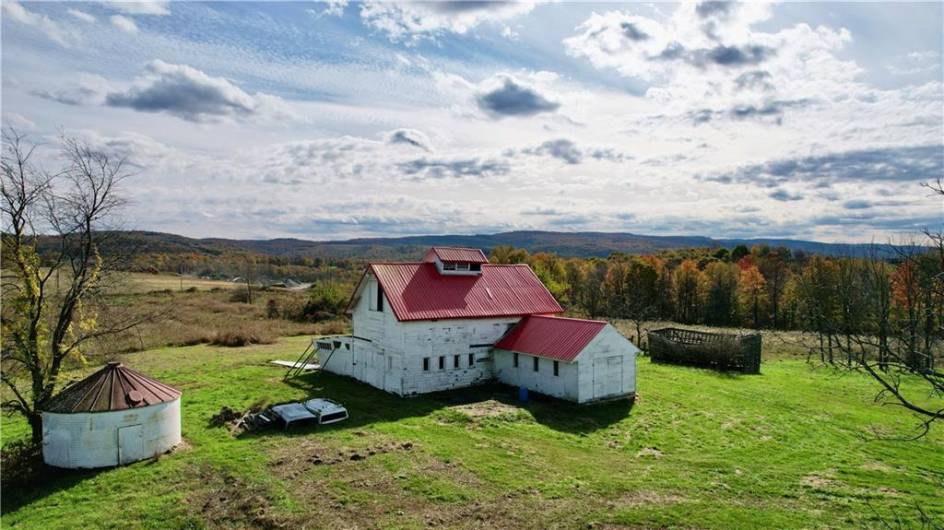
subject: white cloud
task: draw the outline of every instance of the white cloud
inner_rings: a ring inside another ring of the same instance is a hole
[[[168,6],[169,2],[163,1],[105,1],[104,4],[113,9],[129,15],[146,15],[163,16],[171,14]]]
[[[139,30],[136,24],[132,18],[121,15],[112,15],[110,18],[112,25],[121,30],[128,33],[133,34],[137,33]]]
[[[896,58],[895,62],[886,66],[887,70],[894,75],[905,76],[920,74],[934,71],[941,68],[941,57],[938,52],[931,50],[916,52],[911,52]]]
[[[191,121],[210,121],[223,117],[240,118],[280,115],[287,116],[287,108],[280,98],[263,93],[249,94],[225,78],[212,76],[187,65],[172,64],[159,60],[148,63],[146,74],[136,80],[133,86],[127,90],[112,92],[106,96],[105,104],[114,107],[125,107],[144,112],[164,112]]]
[[[425,38],[435,38],[446,33],[465,34],[478,25],[504,21],[527,13],[533,9],[535,3],[527,2],[499,1],[485,1],[402,2],[385,2],[369,0],[361,4],[361,17],[366,24],[387,34],[393,42],[413,42]]]
[[[76,9],[71,8],[66,11],[70,15],[81,21],[88,23],[92,23],[96,22],[96,18],[93,16],[83,11]]]
[[[584,58],[598,68],[615,70],[625,76],[641,79],[650,84],[646,95],[666,105],[666,110],[682,114],[698,111],[734,117],[744,116],[736,109],[763,109],[780,116],[785,102],[822,99],[842,95],[862,70],[853,63],[841,59],[836,55],[852,38],[847,30],[798,24],[773,33],[756,30],[753,26],[768,19],[771,14],[768,5],[753,3],[704,2],[681,4],[667,21],[662,22],[623,11],[595,12],[577,28],[578,34],[563,41],[570,55]]]
[[[107,92],[111,89],[111,83],[102,76],[86,73],[79,73],[71,86],[59,89],[35,89],[30,94],[49,100],[68,105],[99,105],[103,103]]]
[[[2,119],[4,126],[9,126],[21,131],[33,131],[36,127],[36,123],[20,114],[12,112],[8,113],[5,112]]]
[[[69,47],[75,44],[79,39],[75,33],[45,15],[36,13],[27,9],[21,4],[15,0],[11,0],[2,3],[2,10],[9,18],[18,22],[35,28],[43,33],[50,39],[64,47]]]

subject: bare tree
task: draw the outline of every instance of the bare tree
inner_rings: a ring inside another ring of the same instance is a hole
[[[41,410],[55,392],[60,373],[69,358],[84,359],[84,351],[100,339],[129,330],[144,318],[110,313],[100,301],[106,276],[115,264],[99,252],[107,233],[100,229],[124,205],[116,189],[127,174],[123,160],[98,151],[75,138],[61,137],[61,148],[66,165],[56,173],[45,173],[33,160],[36,147],[14,129],[6,129],[3,133],[1,204],[4,226],[2,241],[5,274],[3,288],[1,380],[10,390],[14,398],[2,403],[4,408],[22,413],[30,422],[33,442],[42,439]]]
[[[873,252],[862,268],[862,282],[856,282],[865,322],[862,329],[856,333],[849,327],[844,341],[830,342],[829,349],[839,348],[852,369],[865,372],[879,384],[880,390],[875,399],[896,404],[920,416],[922,420],[920,436],[928,432],[933,421],[944,419],[944,373],[936,365],[942,354],[944,339],[944,234],[925,230],[929,245],[923,246],[911,241],[895,247],[895,260],[899,263],[894,270]],[[940,179],[935,184],[924,184],[934,193],[936,201],[944,198],[944,187]],[[842,318],[825,321],[823,327],[831,330],[844,328]],[[821,342],[818,348],[822,356],[824,348]],[[923,385],[904,384],[915,381]]]

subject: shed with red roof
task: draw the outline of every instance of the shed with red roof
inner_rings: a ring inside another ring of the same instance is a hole
[[[493,352],[495,376],[500,381],[510,385],[527,388],[532,391],[580,403],[631,397],[635,394],[635,359],[639,349],[608,323],[602,321],[535,315],[523,319],[500,340],[496,344]]]

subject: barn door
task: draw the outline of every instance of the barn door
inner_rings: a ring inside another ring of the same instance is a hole
[[[145,454],[143,435],[143,428],[141,424],[118,428],[118,450],[119,464],[122,465],[133,462],[152,456]]]
[[[594,359],[593,366],[594,396],[595,399],[616,395],[620,393],[622,384],[622,356],[612,356],[610,357],[599,357]]]

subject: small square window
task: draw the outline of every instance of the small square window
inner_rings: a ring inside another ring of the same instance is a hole
[[[513,353],[513,366],[517,368],[519,365],[519,354],[517,353]]]
[[[452,271],[456,270],[456,264],[454,263],[443,263],[442,268],[447,271]]]
[[[469,353],[468,356],[468,363],[469,367],[472,367],[474,363],[474,355],[473,353]]]
[[[454,360],[453,367],[455,368],[459,368],[460,364],[460,355],[454,355]]]
[[[445,368],[445,356],[440,356],[439,359],[439,369],[441,370]]]
[[[427,357],[423,359],[423,370],[425,371],[429,371],[430,367],[430,359],[431,358]]]
[[[468,271],[469,269],[469,263],[458,263],[456,266],[456,270],[461,271]]]
[[[553,372],[554,376],[559,376],[559,361],[556,361],[556,359],[553,363]]]
[[[533,360],[533,370],[534,372],[538,372],[539,370],[539,359],[538,357],[534,357]]]

